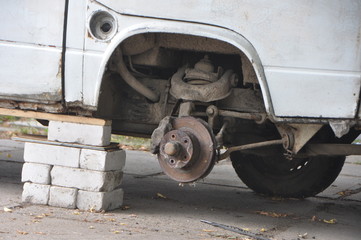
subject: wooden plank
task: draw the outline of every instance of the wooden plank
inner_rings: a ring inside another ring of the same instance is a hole
[[[58,121],[76,123],[105,126],[111,125],[111,120],[87,117],[76,116],[60,114],[56,114],[40,112],[24,110],[0,108],[0,115],[6,115],[19,117],[30,118],[40,119],[54,121]]]
[[[16,141],[25,142],[37,143],[44,144],[59,146],[69,147],[87,149],[103,151],[112,151],[120,149],[119,144],[117,143],[110,143],[110,145],[106,146],[98,146],[86,145],[75,143],[68,143],[52,141],[48,140],[46,136],[38,135],[20,135],[22,136],[12,137],[12,140]]]

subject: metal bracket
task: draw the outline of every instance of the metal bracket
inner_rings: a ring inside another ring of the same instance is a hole
[[[286,135],[289,140],[288,144],[284,145],[285,149],[290,151],[294,154],[297,154],[304,145],[321,129],[323,125],[321,124],[277,124],[276,126],[280,134],[284,139]]]

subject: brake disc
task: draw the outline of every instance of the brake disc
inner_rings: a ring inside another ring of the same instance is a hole
[[[215,139],[213,134],[207,123],[202,120],[191,117],[182,117],[180,118],[176,118],[172,123],[172,130],[166,133],[161,140],[159,147],[158,160],[161,167],[166,174],[175,181],[186,183],[193,182],[199,179],[203,178],[209,174],[215,164],[216,154],[215,148],[216,148]]]

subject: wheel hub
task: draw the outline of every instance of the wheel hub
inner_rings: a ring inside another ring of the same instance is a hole
[[[174,130],[167,133],[162,139],[160,146],[160,156],[162,160],[166,162],[171,168],[176,168],[180,169],[191,165],[194,160],[198,158],[199,154],[199,144],[197,138],[193,136],[191,132],[190,132],[185,129],[180,129],[178,130]]]
[[[193,182],[208,175],[215,163],[215,138],[207,123],[202,120],[191,117],[183,117],[172,120],[172,130],[166,133],[162,138],[159,145],[159,150],[158,157],[159,163],[165,173],[171,178],[179,182]]]

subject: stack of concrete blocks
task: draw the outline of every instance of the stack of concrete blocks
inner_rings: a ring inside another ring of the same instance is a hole
[[[125,151],[118,148],[105,150],[107,148],[99,148],[91,146],[106,146],[110,144],[111,132],[111,127],[109,123],[103,126],[75,123],[50,121],[48,131],[48,142],[43,143],[33,142],[26,142],[24,152],[24,164],[22,174],[22,181],[25,182],[23,190],[22,201],[34,204],[41,204],[66,208],[77,208],[83,210],[110,210],[118,208],[122,205],[123,199],[123,190],[118,186],[121,184],[123,175],[123,168],[125,164]],[[73,143],[66,146],[54,145],[54,141],[61,143]]]

